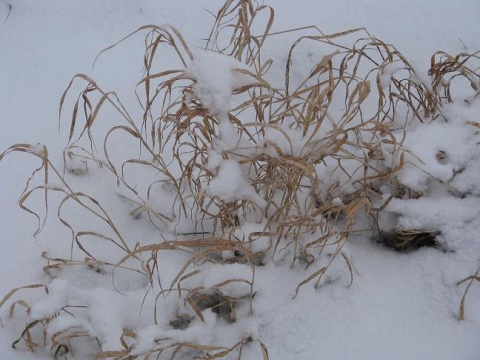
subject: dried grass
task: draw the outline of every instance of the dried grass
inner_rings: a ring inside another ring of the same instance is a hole
[[[394,175],[406,164],[403,145],[406,133],[398,135],[410,122],[447,121],[441,105],[452,101],[452,82],[459,78],[469,81],[478,98],[478,71],[468,67],[469,61],[479,59],[478,53],[453,56],[440,52],[433,54],[431,68],[432,84],[424,84],[409,63],[395,47],[371,36],[364,28],[327,35],[314,26],[271,34],[274,12],[271,6],[258,6],[248,0],[228,0],[218,12],[206,48],[231,56],[249,66],[251,70],[236,70],[252,79],[251,84],[234,90],[233,94],[244,100],[227,115],[242,140],[242,146],[221,152],[223,159],[234,159],[245,169],[250,185],[265,202],[264,206],[248,200],[225,201],[208,193],[207,188],[217,174],[208,167],[209,152],[218,136],[220,120],[205,107],[195,95],[195,81],[184,69],[194,57],[179,31],[172,27],[143,26],[119,42],[105,49],[102,54],[135,34],[145,32],[144,76],[137,84],[136,95],[144,114],[139,121],[132,117],[114,92],[106,91],[84,73],[75,75],[62,96],[60,103],[60,120],[64,118],[66,100],[71,96],[74,81],[86,83],[71,110],[68,143],[64,152],[64,168],[74,175],[84,175],[91,166],[100,166],[112,173],[117,185],[128,190],[129,196],[121,196],[134,206],[133,217],[145,212],[154,226],[160,229],[183,218],[189,219],[199,239],[166,241],[132,248],[102,206],[95,198],[70,187],[63,172],[50,162],[46,147],[17,143],[2,153],[0,159],[13,152],[28,152],[40,158],[43,164],[33,172],[20,199],[20,207],[36,216],[40,233],[45,217],[24,205],[33,192],[43,191],[47,213],[50,192],[61,193],[63,197],[57,211],[59,220],[71,231],[71,255],[64,259],[45,257],[49,264],[43,269],[48,273],[70,266],[86,266],[96,269],[127,269],[145,275],[151,286],[159,284],[161,288],[158,254],[167,251],[180,251],[192,254],[170,286],[157,294],[157,298],[176,290],[180,301],[190,304],[197,318],[203,321],[202,310],[213,308],[231,323],[235,321],[235,303],[247,301],[253,312],[255,267],[289,253],[291,266],[303,265],[310,273],[296,286],[295,297],[302,287],[312,282],[318,287],[333,261],[342,258],[353,282],[354,266],[343,248],[348,238],[359,231],[378,232],[377,217],[389,202],[381,202],[380,187],[386,183],[401,187]],[[102,352],[100,343],[97,359],[178,358],[187,353],[206,359],[222,358],[235,352],[240,359],[244,345],[257,341],[265,360],[269,355],[263,343],[249,335],[227,348],[204,344],[178,343],[171,339],[157,339],[155,346],[146,353],[134,353],[136,333],[126,328],[122,337],[123,350]],[[52,334],[47,330],[51,317],[29,323],[14,346],[22,339],[31,351],[49,341],[53,357],[75,355],[74,341],[91,336],[86,329],[74,327]],[[209,289],[184,287],[182,283],[203,271],[193,265],[203,263],[244,263],[252,268],[252,279],[232,278]],[[285,66],[283,89],[269,85],[268,72],[274,61],[262,57],[262,50],[269,39],[296,31],[303,34],[290,48]],[[73,202],[106,224],[112,235],[76,229],[62,214],[65,204]],[[294,76],[296,51],[305,44],[330,51],[312,67],[307,77],[300,80]],[[167,184],[175,195],[171,213],[161,213],[149,207],[152,185]],[[162,176],[141,194],[124,173],[128,167],[153,169]],[[86,248],[83,237],[93,237],[123,253],[116,263],[102,261]],[[111,138],[119,132],[130,136],[138,148],[137,156],[118,161]],[[124,122],[114,125],[100,140],[94,134],[101,110],[109,105]],[[264,230],[243,240],[234,237],[235,229],[251,220],[266,224]],[[252,290],[245,298],[235,299],[222,294],[222,286],[236,282],[248,284]],[[175,54],[179,64],[178,69],[160,68],[158,59],[165,51]],[[270,236],[272,246],[259,252],[253,251],[252,243],[260,236]],[[287,142],[283,148],[265,137],[268,132],[274,132]],[[259,35],[254,35],[260,12],[269,14]],[[30,181],[43,170],[43,185],[31,187]],[[327,164],[334,164],[329,178],[318,177]],[[18,306],[30,309],[26,301],[18,300],[11,305],[11,315]],[[0,303],[1,308],[23,287],[9,292]],[[301,133],[303,138],[300,149],[290,130]],[[62,187],[52,187],[48,181],[51,175],[60,180]],[[87,257],[79,261],[73,258],[74,248]],[[39,340],[33,340],[32,329],[41,328]],[[340,115],[335,107],[340,98],[343,110]],[[367,224],[367,229],[358,229],[358,219]],[[222,258],[224,252],[235,253],[233,258]],[[349,183],[331,180],[347,176]],[[386,147],[390,149],[388,162],[384,156]],[[48,287],[44,285],[32,285],[27,288]],[[327,253],[331,255],[326,262],[322,260]],[[414,237],[401,233],[403,239]]]
[[[457,286],[463,284],[463,283],[468,281],[468,284],[465,290],[460,303],[459,307],[458,320],[465,320],[465,306],[466,296],[468,292],[474,281],[479,281],[480,283],[480,278],[478,275],[480,272],[480,270],[476,270],[478,271],[474,274],[469,276],[461,280],[456,283]]]

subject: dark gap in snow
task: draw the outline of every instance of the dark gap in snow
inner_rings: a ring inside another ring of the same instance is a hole
[[[377,242],[381,243],[388,247],[400,252],[408,252],[417,250],[423,247],[431,247],[437,249],[441,249],[436,238],[442,233],[439,231],[411,230],[395,229],[389,232],[380,232]]]

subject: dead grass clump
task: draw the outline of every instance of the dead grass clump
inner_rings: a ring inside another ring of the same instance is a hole
[[[480,96],[480,86],[478,80],[478,69],[480,57],[480,52],[476,52],[472,54],[463,53],[453,56],[442,51],[437,51],[431,58],[431,66],[428,74],[433,77],[432,84],[432,89],[437,93],[442,103],[451,103],[455,101],[452,84],[456,82],[466,82],[473,91],[475,93],[463,100],[469,105]]]
[[[442,53],[433,54],[431,68],[432,84],[423,83],[410,64],[395,47],[372,36],[363,28],[327,35],[314,26],[271,34],[275,10],[269,6],[257,6],[250,0],[228,0],[218,12],[205,49],[219,65],[214,76],[232,79],[232,88],[217,94],[204,79],[201,52],[194,55],[176,28],[145,25],[122,40],[145,31],[144,75],[137,84],[136,95],[142,114],[141,118],[133,117],[114,92],[106,91],[86,74],[76,74],[60,100],[60,121],[64,118],[74,83],[79,81],[86,84],[75,100],[70,113],[68,142],[64,152],[64,171],[59,171],[50,161],[45,147],[20,144],[12,146],[0,155],[0,160],[10,152],[27,152],[41,158],[42,164],[29,179],[19,205],[38,218],[40,232],[44,217],[24,204],[33,192],[43,191],[46,209],[51,191],[62,195],[58,208],[58,219],[71,231],[71,254],[62,258],[44,257],[49,261],[44,271],[51,275],[67,267],[83,266],[113,277],[120,270],[132,271],[144,277],[155,297],[153,320],[157,324],[162,299],[175,293],[179,304],[188,305],[168,322],[173,329],[187,331],[192,323],[205,321],[204,312],[211,310],[228,323],[235,323],[237,307],[247,305],[253,311],[255,268],[271,261],[288,261],[291,266],[303,266],[309,274],[296,286],[295,297],[303,286],[312,282],[319,288],[333,261],[342,260],[353,282],[354,267],[343,247],[350,236],[360,232],[378,233],[378,217],[392,198],[415,198],[424,195],[407,188],[395,176],[406,165],[404,144],[408,126],[416,122],[448,121],[443,110],[443,104],[453,101],[451,86],[455,79],[467,79],[478,97],[478,74],[466,64],[478,54],[452,56]],[[122,350],[103,352],[100,340],[83,327],[69,326],[59,331],[48,330],[54,315],[29,323],[21,337],[32,351],[49,340],[53,356],[75,354],[73,340],[86,337],[99,345],[98,359],[177,358],[192,356],[207,359],[221,358],[236,352],[239,359],[246,344],[257,341],[264,359],[269,359],[265,345],[248,334],[230,347],[191,343],[158,337],[148,350],[138,351],[138,333],[126,328],[121,337]],[[177,238],[144,244],[127,239],[99,201],[87,194],[75,191],[67,181],[69,175],[85,175],[92,167],[100,167],[110,173],[122,199],[132,207],[131,216],[137,218],[145,214],[154,228],[172,231]],[[300,36],[288,50],[284,68],[283,86],[274,86],[269,71],[277,65],[264,47],[270,40],[297,31]],[[383,242],[398,251],[436,244],[437,232],[396,230],[391,234],[380,235]],[[64,215],[64,208],[73,203],[97,219],[106,228],[105,232],[80,229]],[[168,287],[163,287],[161,254],[172,252],[186,254],[185,263]],[[218,271],[218,266],[245,266],[250,274],[233,275],[206,286],[195,283],[202,273]],[[91,242],[100,242],[117,254],[116,261],[106,260],[89,248]],[[117,114],[121,121],[101,131],[101,113],[104,108]],[[298,54],[303,47],[318,51],[307,73]],[[34,342],[30,334],[32,327],[43,326],[42,341]],[[42,185],[30,187],[31,180],[41,170],[44,176]],[[172,206],[160,208],[151,205],[159,195]],[[243,226],[257,224],[257,230],[240,236]],[[49,180],[52,172],[63,186],[51,187]],[[21,306],[30,309],[26,301],[20,300],[11,306]],[[233,286],[247,289],[236,293],[226,290]],[[259,23],[259,14],[267,14],[265,23]],[[11,293],[0,302],[0,308],[11,298]],[[391,194],[387,201],[383,195],[386,188]],[[126,139],[119,147],[116,136]],[[164,68],[163,56],[171,60]],[[70,311],[66,303],[62,311]],[[145,174],[140,180],[136,173]]]

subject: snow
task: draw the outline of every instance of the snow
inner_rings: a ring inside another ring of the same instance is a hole
[[[262,207],[265,206],[265,202],[255,191],[245,179],[240,165],[234,160],[227,160],[222,161],[219,166],[218,174],[210,183],[207,189],[208,194],[213,197],[217,197],[226,202],[230,202],[238,199],[251,201]]]
[[[248,245],[252,250],[254,252],[259,252],[266,251],[271,245],[272,241],[270,237],[266,235],[267,223],[252,223],[246,222],[237,229],[234,234],[236,239],[248,244]]]
[[[403,145],[408,152],[405,160],[409,163],[398,173],[398,179],[404,184],[418,191],[425,191],[432,177],[442,182],[447,182],[453,178],[455,173],[463,169],[468,161],[475,157],[474,150],[476,141],[473,133],[471,127],[467,124],[465,119],[456,116],[450,118],[449,123],[442,123],[420,124],[410,131]]]
[[[232,108],[231,99],[232,101],[232,93],[234,89],[250,84],[253,80],[237,70],[248,70],[248,67],[235,59],[229,56],[213,52],[206,51],[204,52],[196,52],[193,60],[190,65],[186,68],[186,75],[195,78],[194,93],[201,101],[204,106],[209,109],[212,114],[217,115],[227,115]]]
[[[209,309],[202,310],[203,322],[196,318],[186,330],[173,329],[168,322],[178,314],[197,316],[183,291],[179,291],[174,280],[188,259],[188,252],[158,251],[160,284],[150,285],[148,276],[126,269],[136,264],[132,259],[114,270],[113,265],[126,253],[107,239],[100,241],[94,236],[79,237],[83,246],[105,264],[97,268],[81,263],[86,254],[72,248],[70,232],[56,216],[55,202],[63,201],[60,193],[50,191],[50,214],[42,232],[35,237],[36,219],[18,207],[18,200],[31,173],[38,168],[48,152],[53,165],[63,171],[62,151],[68,138],[69,114],[62,119],[58,133],[58,109],[60,97],[74,74],[87,73],[105,90],[115,90],[135,116],[141,117],[132,91],[141,77],[144,46],[142,35],[134,36],[102,55],[91,69],[97,53],[143,25],[169,23],[179,29],[194,53],[185,74],[195,80],[193,91],[204,107],[220,119],[218,135],[208,153],[207,168],[215,175],[205,192],[225,202],[246,200],[263,209],[265,202],[249,184],[246,169],[235,157],[225,158],[223,153],[240,148],[243,140],[227,113],[243,100],[232,91],[255,80],[237,69],[252,70],[231,57],[202,50],[214,18],[204,8],[216,13],[223,1],[128,1],[84,0],[78,3],[53,0],[30,2],[12,0],[0,2],[0,152],[15,144],[34,144],[24,150],[30,154],[12,152],[0,161],[1,200],[0,297],[17,287],[38,283],[48,284],[48,295],[41,289],[21,289],[0,310],[0,352],[4,359],[50,359],[49,346],[32,355],[22,342],[15,351],[11,346],[29,322],[51,316],[49,335],[77,327],[100,340],[103,351],[124,349],[120,339],[126,328],[136,333],[134,354],[148,351],[160,337],[180,342],[229,347],[249,334],[266,345],[270,359],[470,359],[478,359],[480,327],[480,284],[474,280],[465,299],[465,321],[458,320],[460,302],[468,283],[456,283],[477,271],[480,265],[480,228],[478,136],[470,122],[479,122],[480,103],[468,86],[460,86],[453,102],[442,109],[449,122],[430,121],[409,124],[404,143],[405,164],[396,177],[411,189],[425,194],[419,199],[390,198],[386,188],[380,202],[390,201],[379,221],[382,229],[398,228],[442,231],[438,238],[442,250],[427,248],[399,254],[358,233],[341,249],[352,258],[354,280],[352,285],[343,259],[339,256],[328,270],[320,288],[306,283],[294,300],[296,286],[325,264],[332,249],[308,269],[298,264],[292,267],[286,249],[278,258],[254,269],[246,264],[189,264],[179,285],[206,290],[217,287],[227,296],[242,297],[252,292],[249,283],[254,280],[253,314],[247,302],[236,307],[237,322],[233,325]],[[460,5],[435,1],[387,0],[300,2],[281,0],[265,3],[276,7],[273,32],[314,24],[327,33],[365,26],[370,34],[396,46],[414,67],[425,83],[431,55],[439,49],[454,54],[464,51],[473,52],[480,48],[478,25],[479,1],[467,0]],[[74,188],[100,199],[130,249],[170,239],[173,234],[156,230],[141,216],[139,206],[118,196],[124,190],[112,187],[111,174],[80,158],[68,158],[65,169]],[[136,183],[138,192],[149,190],[148,208],[173,219],[179,213],[170,206],[176,199],[170,183],[153,170],[128,174]],[[276,148],[291,156],[301,156],[306,150],[302,143],[310,136],[284,124],[266,128],[259,152],[277,157]],[[104,236],[121,244],[113,229],[87,211],[79,212],[71,198],[62,208],[61,218],[73,227]],[[245,221],[230,237],[255,253],[270,249],[274,239],[264,234],[269,224]],[[282,75],[286,51],[298,36],[287,32],[284,37],[273,37],[269,54],[280,60],[272,66],[272,86],[277,86],[274,74]],[[335,171],[338,164],[327,159],[320,177],[327,185],[353,180]],[[380,84],[385,91],[401,67],[396,62],[381,68]],[[62,271],[53,267],[44,273],[43,267],[72,256],[80,262]],[[28,199],[28,206],[40,213],[44,207],[42,190]],[[261,358],[260,346],[254,341],[243,349],[246,359]],[[304,72],[311,68],[310,45],[300,51],[296,61],[305,61]],[[107,130],[118,116],[106,110],[98,128]],[[28,314],[17,304],[13,317],[8,316],[11,303],[20,299],[32,306]],[[185,221],[182,217],[175,226],[158,221],[159,228],[179,231]],[[51,173],[47,188],[67,190]],[[120,152],[129,153],[127,143],[119,136],[110,146],[117,144]],[[154,265],[146,253],[139,256],[142,267]],[[230,249],[220,255],[228,261],[238,255]],[[359,163],[344,163],[347,172],[353,174]],[[96,344],[89,344],[84,356],[92,358]],[[385,145],[381,153],[388,159],[392,149]],[[347,206],[343,198],[334,198],[333,204]],[[391,158],[391,166],[398,165],[398,158]],[[66,110],[76,100],[67,99]],[[49,262],[40,256],[46,250]],[[165,63],[173,60],[165,54]],[[159,309],[154,319],[153,308]]]
[[[392,76],[398,71],[403,68],[403,65],[399,61],[395,62],[389,63],[382,67],[380,71],[380,84],[383,90],[387,89],[391,84]]]
[[[37,145],[33,145],[26,148],[26,152],[33,154],[37,156],[42,159],[44,159],[48,157],[47,151],[45,146],[41,144],[35,144]]]
[[[231,264],[227,265],[217,265],[209,269],[208,276],[206,274],[203,286],[206,288],[210,288],[219,287],[224,295],[239,298],[248,295],[251,290],[251,286],[247,283],[252,281],[252,269],[250,266],[242,264]],[[228,281],[235,278],[235,282],[230,282]]]

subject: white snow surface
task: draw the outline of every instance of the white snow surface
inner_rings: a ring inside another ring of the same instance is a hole
[[[222,287],[229,296],[240,297],[250,293],[248,283],[254,277],[253,315],[245,304],[237,309],[237,322],[232,325],[209,310],[203,311],[204,323],[197,320],[186,330],[171,329],[169,322],[176,313],[195,314],[179,299],[176,291],[155,298],[149,291],[159,293],[161,289],[149,289],[148,278],[120,268],[111,275],[101,268],[71,267],[54,275],[47,295],[41,288],[19,290],[0,310],[0,359],[50,359],[48,349],[32,354],[22,345],[15,351],[11,346],[25,327],[27,317],[21,304],[16,306],[13,318],[9,317],[9,305],[21,298],[31,305],[30,320],[53,316],[50,331],[59,331],[75,326],[83,327],[103,343],[103,351],[122,349],[120,338],[124,328],[134,329],[138,336],[135,352],[149,350],[155,339],[169,337],[180,341],[229,346],[249,334],[266,345],[270,359],[480,359],[480,283],[473,282],[465,301],[465,320],[457,321],[460,303],[467,283],[456,284],[480,268],[480,184],[479,136],[467,121],[480,121],[480,102],[456,103],[444,109],[451,122],[412,125],[403,147],[409,152],[398,179],[413,189],[428,192],[424,198],[413,200],[394,199],[388,206],[390,217],[384,219],[386,228],[392,220],[400,227],[441,230],[442,251],[426,248],[407,254],[396,253],[361,235],[349,240],[344,249],[352,258],[355,273],[352,286],[340,260],[336,262],[325,284],[317,289],[306,283],[294,300],[296,286],[319,268],[290,267],[289,262],[271,262],[254,270],[243,264],[210,265],[183,281],[185,286]],[[197,48],[187,73],[197,80],[194,91],[210,111],[221,118],[220,137],[210,153],[208,168],[218,173],[206,191],[226,201],[241,199],[264,205],[246,180],[242,168],[234,159],[223,159],[220,152],[235,148],[241,140],[226,116],[236,101],[230,92],[251,80],[234,70],[245,66],[230,58],[201,50],[214,19],[207,10],[215,13],[223,2],[178,0],[159,1],[55,0],[32,1],[4,0],[0,2],[0,152],[17,143],[45,144],[52,162],[61,167],[61,154],[70,130],[68,120],[61,123],[58,133],[58,109],[60,97],[75,73],[86,73],[106,89],[115,90],[126,105],[136,106],[133,88],[142,75],[143,35],[134,36],[103,55],[91,66],[98,53],[143,25],[168,23],[178,28],[191,48]],[[479,1],[469,0],[458,3],[431,0],[299,1],[265,1],[276,9],[273,32],[314,24],[328,33],[364,26],[370,34],[396,46],[426,80],[431,55],[439,49],[453,54],[480,49]],[[43,145],[34,145],[27,154],[13,152],[0,161],[1,202],[0,273],[0,298],[16,287],[51,282],[42,269],[48,263],[40,256],[45,250],[52,258],[70,255],[71,233],[57,218],[54,206],[42,232],[34,238],[36,219],[18,207],[18,199],[32,171],[38,167],[44,152]],[[160,242],[171,234],[160,233],[141,220],[135,222],[99,168],[86,171],[85,164],[74,160],[69,166],[82,175],[71,179],[76,188],[104,201],[130,247]],[[184,254],[159,253],[159,262],[169,264],[161,275],[162,285],[167,288],[186,262]],[[293,149],[276,129],[268,129],[266,140],[275,141],[285,153],[301,153],[301,135],[292,131]],[[66,204],[65,217],[72,224],[87,222],[91,231],[102,231],[105,225],[87,217],[78,219]],[[233,235],[244,242],[251,233],[262,233],[266,224],[246,223]],[[106,262],[120,259],[117,252],[102,253],[102,245],[86,239],[83,244],[94,254],[101,253]],[[271,53],[282,56],[297,36],[289,33],[272,48]],[[258,345],[245,346],[244,359],[262,359]],[[261,251],[271,246],[270,238],[261,236],[251,244],[254,251]],[[86,306],[86,314],[74,318],[60,309],[67,303],[76,314],[76,306]],[[39,212],[44,208],[42,192],[30,198],[28,205]],[[386,68],[380,83],[386,88],[397,67]],[[156,303],[163,309],[153,322],[151,311]],[[152,206],[168,210],[168,204],[152,200]],[[440,150],[448,155],[441,163],[436,156]],[[237,283],[221,284],[232,277]],[[170,194],[163,201],[174,201]],[[447,181],[452,189],[441,186]],[[94,357],[85,352],[85,359]],[[468,194],[462,199],[458,192]]]

